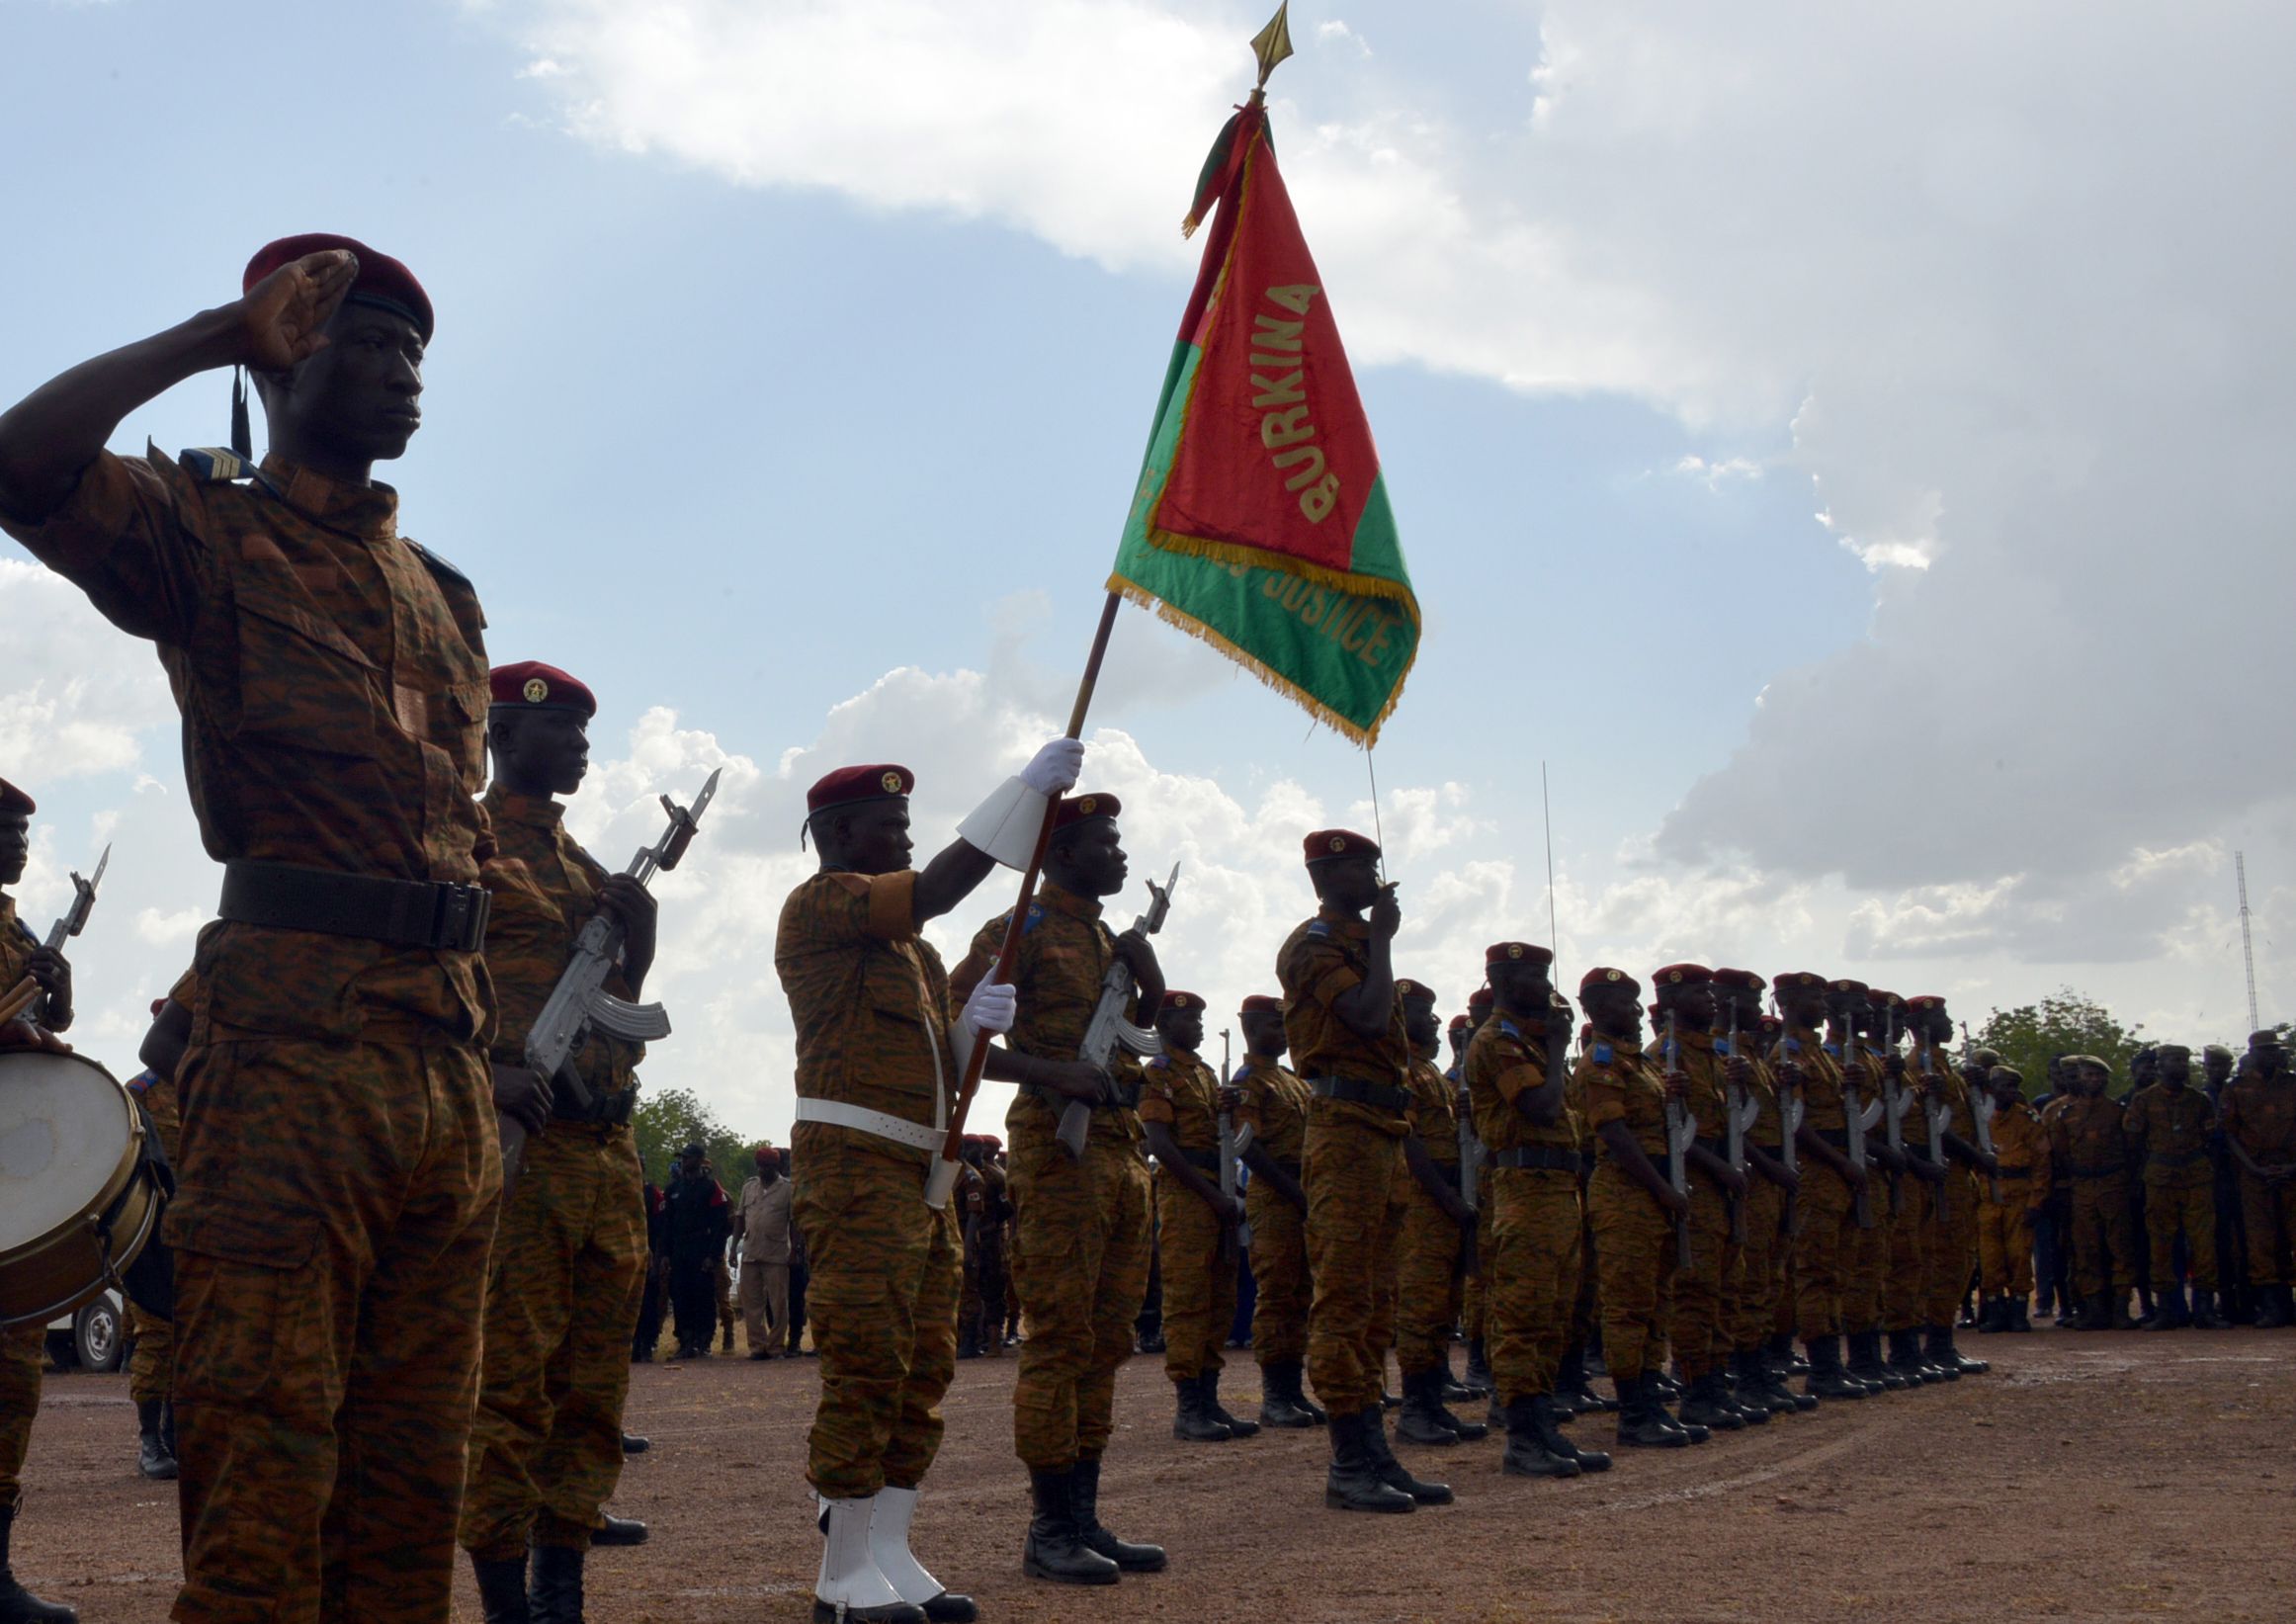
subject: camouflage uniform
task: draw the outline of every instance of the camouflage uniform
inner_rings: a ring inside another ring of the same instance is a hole
[[[1674,1315],[1670,1330],[1673,1356],[1684,1381],[1699,1379],[1720,1368],[1729,1351],[1741,1261],[1739,1245],[1731,1238],[1727,1194],[1711,1176],[1692,1168],[1690,1174],[1691,1264],[1673,1273]],[[1690,1078],[1687,1108],[1694,1119],[1700,1146],[1719,1155],[1724,1153],[1726,1090],[1712,1033],[1678,1031],[1679,1054],[1668,1052],[1661,1041],[1658,1059],[1662,1074],[1669,1060]]]
[[[1491,1209],[1492,1256],[1485,1261],[1487,1335],[1497,1400],[1504,1407],[1553,1393],[1577,1289],[1583,1220],[1578,1183],[1578,1129],[1567,1108],[1553,1125],[1541,1126],[1524,1117],[1515,1101],[1546,1084],[1549,1059],[1546,1021],[1495,1013],[1474,1034],[1464,1063],[1477,1134],[1490,1158],[1484,1200]]]
[[[1919,1325],[1927,1289],[1933,1228],[1933,1189],[1912,1171],[1890,1175],[1879,1195],[1885,1249],[1878,1281],[1878,1322],[1884,1329],[1902,1331]],[[1905,1153],[1917,1158],[1925,1147],[1925,1129],[1910,1073],[1893,1085],[1906,1109],[1898,1130]],[[1885,1062],[1897,1052],[1869,1042],[1862,1045],[1873,1077],[1882,1078]],[[1890,1124],[1888,1092],[1883,1092],[1884,1113],[1874,1132],[1886,1137]]]
[[[31,1430],[39,1409],[44,1353],[45,1324],[34,1322],[0,1328],[0,1508],[16,1505],[20,1496],[20,1476],[29,1446]],[[13,897],[0,893],[0,990],[15,986],[24,977],[26,964],[41,940],[19,919]],[[34,1011],[43,1008],[44,998],[35,1002]]]
[[[1870,1146],[1886,1141],[1886,1100],[1868,1135],[1870,1178],[1866,1206],[1873,1221],[1870,1227],[1856,1225],[1852,1200],[1852,1226],[1845,1234],[1841,1294],[1842,1330],[1853,1335],[1881,1327],[1892,1256],[1894,1221],[1889,1209],[1890,1174],[1871,1160]],[[1882,1099],[1879,1062],[1871,1046],[1853,1039],[1850,1055],[1862,1062],[1864,1080],[1855,1086],[1861,1107]]]
[[[177,1620],[349,1616],[383,1621],[447,1617],[466,1440],[475,1400],[481,1302],[500,1176],[482,1036],[492,1014],[477,954],[226,920],[202,931],[191,1044],[177,1079],[183,1115],[179,1188],[162,1225],[176,1268],[176,1390],[185,1574]],[[53,516],[9,530],[125,632],[156,641],[182,715],[187,778],[208,853],[403,882],[474,885],[489,837],[478,806],[488,680],[475,594],[461,574],[396,536],[396,494],[386,485],[350,486],[269,456],[254,485],[233,485],[185,462],[98,455]]]
[[[1460,1319],[1462,1287],[1461,1266],[1465,1238],[1461,1229],[1407,1170],[1399,1183],[1406,1197],[1398,1246],[1397,1345],[1399,1366],[1405,1379],[1425,1371],[1448,1368],[1450,1335]],[[1409,1072],[1409,1121],[1426,1154],[1455,1191],[1461,1186],[1459,1134],[1452,1085],[1429,1061],[1415,1058]]]
[[[1947,1154],[1942,1198],[1932,1197],[1938,1207],[1932,1227],[1922,1321],[1929,1327],[1952,1326],[1959,1317],[1964,1298],[1979,1270],[1978,1236],[1980,1193],[1972,1169]],[[1949,1060],[1940,1065],[1932,1050],[1926,1057],[1934,1069],[1935,1084],[1949,1113],[1946,1129],[1966,1140],[1974,1138],[1974,1118],[1967,1083]]]
[[[2222,1123],[2227,1137],[2260,1164],[2271,1166],[2296,1163],[2296,1082],[2284,1076],[2273,1084],[2245,1069],[2226,1085],[2221,1094]],[[2242,1202],[2250,1249],[2250,1282],[2253,1289],[2291,1285],[2289,1245],[2296,1237],[2296,1180],[2273,1184],[2240,1168]]]
[[[2189,1083],[2175,1090],[2157,1082],[2139,1091],[2126,1109],[2124,1129],[2141,1161],[2153,1284],[2158,1292],[2172,1292],[2176,1284],[2172,1252],[2180,1230],[2185,1239],[2191,1283],[2196,1290],[2214,1292],[2217,1284],[2213,1172],[2208,1156],[2208,1139],[2216,1125],[2216,1114],[2203,1091]]]
[[[584,1547],[622,1468],[621,1419],[629,1380],[628,1327],[636,1316],[647,1261],[641,1171],[629,1126],[558,1118],[526,1140],[524,1163],[498,1230],[487,1296],[480,1399],[472,1433],[459,1541],[480,1561],[520,1560],[528,1544]],[[492,900],[485,960],[500,1005],[491,1058],[502,1067],[523,1066],[527,1034],[571,958],[575,936],[592,915],[607,873],[564,831],[556,802],[512,795],[496,784],[483,800],[499,844],[482,875]],[[576,1064],[605,1108],[634,1088],[642,1047],[593,1033]],[[605,990],[628,999],[634,993],[617,971]]]
[[[1305,1214],[1279,1193],[1271,1179],[1252,1179],[1245,1188],[1246,1209],[1252,1233],[1250,1257],[1257,1293],[1251,1327],[1254,1358],[1262,1367],[1304,1362],[1311,1289]],[[1252,1055],[1234,1074],[1233,1083],[1243,1095],[1235,1123],[1253,1128],[1255,1145],[1297,1181],[1302,1177],[1307,1120],[1312,1095],[1301,1078],[1279,1064]]]
[[[1797,1203],[1802,1225],[1795,1251],[1797,1335],[1812,1341],[1841,1334],[1850,1327],[1844,1312],[1858,1247],[1854,1193],[1848,1182],[1816,1156],[1800,1157],[1801,1185]],[[1823,1044],[1814,1029],[1790,1027],[1779,1041],[1778,1064],[1797,1064],[1803,1071],[1804,1124],[1836,1149],[1846,1148],[1844,1079],[1834,1052]]]
[[[1393,1343],[1393,1321],[1380,1317],[1380,1283],[1392,1274],[1395,1239],[1390,1219],[1404,1174],[1401,1145],[1407,1128],[1409,1048],[1399,1000],[1381,1039],[1363,1040],[1330,1007],[1369,975],[1369,925],[1326,907],[1295,929],[1279,951],[1276,967],[1286,1000],[1285,1029],[1291,1053],[1311,1086],[1333,1079],[1362,1101],[1318,1094],[1310,1101],[1303,1183],[1310,1202],[1307,1229],[1314,1291],[1309,1320],[1308,1373],[1318,1398],[1337,1418],[1372,1410],[1382,1402],[1386,1349]]]
[[[809,1436],[808,1479],[822,1497],[843,1500],[918,1486],[937,1453],[944,1427],[938,1405],[954,1373],[961,1251],[954,1211],[926,1206],[922,1186],[938,1150],[926,1143],[945,1122],[954,1091],[949,986],[940,957],[916,932],[913,870],[874,876],[827,870],[804,881],[786,899],[777,932],[776,965],[796,1027],[799,1115],[793,1131],[794,1214],[810,1264],[807,1297],[822,1389]],[[914,1127],[916,1145],[806,1116],[808,1100],[879,1112]]]
[[[1033,1471],[1063,1471],[1104,1453],[1112,1432],[1116,1371],[1133,1350],[1133,1323],[1147,1294],[1150,1241],[1149,1175],[1141,1148],[1144,1133],[1133,1103],[1093,1109],[1084,1156],[1073,1160],[1056,1140],[1063,1102],[1023,1089],[1007,1113],[1009,1182],[1016,1215],[1009,1247],[1011,1280],[1026,1321],[1013,1396],[1015,1453]],[[1114,936],[1102,920],[1102,904],[1048,882],[1039,885],[1012,979],[1020,996],[1016,1024],[1003,1042],[1016,1052],[1054,1062],[1077,1059],[1115,953]],[[993,967],[1010,913],[982,926],[956,981],[967,991]],[[1121,1092],[1137,1103],[1140,1077],[1138,1064],[1119,1050],[1108,1067]]]
[[[2128,1195],[2123,1104],[2100,1095],[2068,1097],[2052,1123],[2053,1152],[2071,1181],[2076,1289],[2086,1299],[2104,1295],[2114,1310],[2120,1310],[2133,1273],[2134,1238]]]
[[[1160,1166],[1153,1175],[1162,1292],[1166,1375],[1176,1384],[1225,1367],[1221,1352],[1235,1316],[1238,1262],[1226,1242],[1230,1234],[1209,1206]],[[1216,1180],[1218,1164],[1218,1078],[1196,1055],[1168,1046],[1145,1065],[1139,1114],[1143,1123],[1164,1122],[1192,1165]]]
[[[1660,1340],[1660,1304],[1669,1292],[1677,1264],[1672,1220],[1648,1190],[1617,1163],[1599,1132],[1608,1123],[1621,1122],[1648,1158],[1662,1167],[1666,1159],[1664,1082],[1659,1068],[1637,1040],[1596,1037],[1578,1058],[1573,1087],[1582,1095],[1597,1157],[1586,1195],[1591,1211],[1604,1356],[1613,1379],[1625,1390],[1656,1367],[1656,1346]]]
[[[2051,1183],[2050,1151],[2039,1113],[2021,1098],[2004,1109],[1997,1109],[1991,1127],[1996,1160],[2000,1169],[1998,1180],[1980,1180],[1979,1228],[1982,1288],[1988,1298],[2007,1294],[2021,1302],[2030,1296],[2033,1286],[2033,1217],[2048,1201]]]
[[[1783,1232],[1784,1191],[1752,1167],[1749,1159],[1743,1215],[1744,1238],[1741,1248],[1740,1283],[1726,1341],[1733,1352],[1744,1354],[1763,1348],[1774,1332],[1784,1290],[1785,1258],[1790,1244]],[[1736,1051],[1745,1057],[1751,1072],[1747,1087],[1757,1113],[1745,1132],[1746,1143],[1778,1160],[1783,1130],[1777,1079],[1767,1060],[1758,1053],[1758,1041],[1742,1031]]]
[[[174,1322],[150,1312],[129,1300],[128,1311],[134,1341],[129,1359],[128,1382],[130,1400],[139,1403],[170,1400],[172,1393],[171,1375],[174,1352]],[[180,1137],[180,1117],[173,1078],[160,1078],[147,1071],[128,1085],[141,1104],[171,1167],[175,1159]],[[187,990],[180,1000],[189,1009],[193,995]]]

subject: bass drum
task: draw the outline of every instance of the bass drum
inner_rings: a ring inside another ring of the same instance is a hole
[[[145,1129],[127,1089],[104,1067],[79,1055],[12,1049],[0,1052],[0,1325],[45,1322],[74,1311],[109,1287],[124,1289],[123,1275],[153,1236],[161,1205],[157,1183],[144,1154]]]

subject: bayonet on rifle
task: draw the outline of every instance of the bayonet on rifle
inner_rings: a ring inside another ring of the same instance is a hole
[[[1160,1039],[1152,1028],[1136,1025],[1125,1016],[1125,1008],[1135,994],[1136,984],[1131,969],[1121,957],[1113,957],[1104,975],[1102,989],[1078,1057],[1106,1069],[1118,1047],[1140,1059],[1162,1053]],[[1090,1113],[1097,1101],[1069,1099],[1063,1104],[1056,1134],[1057,1141],[1072,1159],[1082,1158],[1090,1128]],[[1150,881],[1151,906],[1132,927],[1148,935],[1156,934],[1164,923],[1181,865],[1176,862],[1165,884],[1160,888]]]
[[[1690,1195],[1685,1153],[1696,1138],[1696,1121],[1684,1103],[1674,1099],[1669,1091],[1665,1101],[1665,1128],[1667,1148],[1667,1177],[1672,1187],[1687,1200]],[[1686,1213],[1675,1220],[1677,1268],[1686,1269],[1693,1267],[1689,1221]],[[1666,1070],[1679,1070],[1679,1052],[1675,1017],[1669,1010],[1664,1041]]]

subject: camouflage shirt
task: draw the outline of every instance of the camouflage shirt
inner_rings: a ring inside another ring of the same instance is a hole
[[[2270,1084],[2252,1073],[2241,1073],[2221,1090],[2222,1123],[2228,1137],[2255,1159],[2274,1166],[2296,1159],[2296,1080],[2285,1076]]]
[[[2142,1156],[2143,1178],[2150,1185],[2192,1187],[2213,1183],[2214,1171],[2207,1157],[2208,1139],[2216,1124],[2216,1114],[2203,1091],[2189,1083],[2175,1090],[2157,1082],[2139,1091],[2126,1108],[2123,1127],[2132,1145]]]
[[[1464,1069],[1478,1138],[1490,1154],[1534,1145],[1574,1151],[1578,1141],[1577,1127],[1566,1109],[1554,1124],[1542,1126],[1531,1121],[1516,1105],[1521,1095],[1545,1085],[1549,1063],[1547,1023],[1537,1017],[1518,1018],[1498,1013],[1478,1029],[1468,1048]]]
[[[1596,1135],[1599,1157],[1606,1161],[1615,1159],[1600,1139],[1599,1130],[1610,1122],[1624,1122],[1632,1138],[1648,1156],[1662,1161],[1666,1154],[1664,1085],[1661,1071],[1637,1039],[1616,1039],[1595,1035],[1577,1062],[1575,1085],[1585,1100],[1589,1131]]]
[[[1686,1104],[1694,1120],[1698,1139],[1719,1141],[1726,1135],[1726,1090],[1714,1034],[1677,1028],[1675,1047],[1670,1050],[1664,1037],[1658,1041],[1656,1058],[1662,1075],[1669,1066],[1682,1071],[1690,1079]]]
[[[1232,1079],[1244,1099],[1236,1119],[1239,1127],[1247,1123],[1253,1128],[1255,1143],[1273,1159],[1297,1175],[1304,1159],[1306,1121],[1312,1093],[1300,1077],[1279,1063],[1249,1055]]]
[[[143,459],[98,455],[59,509],[40,523],[0,522],[124,632],[155,642],[182,715],[187,787],[207,851],[216,860],[257,859],[405,881],[475,883],[489,840],[479,804],[488,674],[477,596],[466,578],[397,535],[397,495],[387,484],[344,485],[271,456],[250,485],[204,477],[155,452]],[[491,1004],[477,955],[402,948],[352,937],[216,922],[203,931],[198,956],[209,1006],[195,1043],[257,1035],[400,1041],[445,1029],[458,1040],[480,1036]]]
[[[2092,1177],[2123,1172],[2126,1154],[2123,1127],[2125,1108],[2119,1102],[2100,1096],[2069,1096],[2050,1122],[2053,1150],[2071,1175]]]
[[[1334,1000],[1365,981],[1369,974],[1369,924],[1326,907],[1295,929],[1279,951],[1276,968],[1285,998],[1285,1027],[1290,1050],[1301,1074],[1311,1082],[1318,1077],[1345,1078],[1400,1090],[1406,1087],[1410,1054],[1399,999],[1395,1000],[1385,1035],[1367,1040],[1348,1026],[1331,1007]],[[1409,1129],[1403,1115],[1353,1102],[1326,1101],[1322,1107],[1341,1117],[1350,1117],[1401,1140]]]
[[[1215,1072],[1197,1057],[1182,1050],[1169,1049],[1145,1063],[1139,1116],[1142,1122],[1162,1122],[1172,1129],[1175,1141],[1184,1151],[1218,1153],[1218,1080]]]
[[[1782,1036],[1773,1057],[1779,1067],[1797,1065],[1803,1072],[1804,1125],[1816,1131],[1839,1135],[1846,1130],[1844,1079],[1835,1052],[1826,1046],[1813,1028],[1789,1028]]]
[[[12,989],[24,979],[32,954],[42,946],[42,940],[20,917],[13,897],[0,893],[0,995]],[[42,1025],[46,1025],[46,996],[43,992],[36,995],[20,1018]]]
[[[1456,1100],[1453,1084],[1429,1060],[1414,1057],[1407,1082],[1412,1102],[1407,1114],[1412,1133],[1421,1141],[1430,1159],[1443,1167],[1456,1168],[1461,1160]]]

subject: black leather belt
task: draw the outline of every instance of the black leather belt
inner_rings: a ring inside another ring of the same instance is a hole
[[[2205,1155],[2205,1150],[2196,1150],[2182,1154],[2153,1154],[2149,1156],[2149,1163],[2170,1167],[2178,1167],[2188,1165]]]
[[[1493,1167],[1505,1169],[1546,1170],[1576,1172],[1580,1169],[1580,1155],[1576,1151],[1545,1146],[1524,1146],[1493,1153],[1490,1157]]]
[[[2069,1168],[2071,1175],[2077,1179],[2094,1180],[2119,1175],[2126,1171],[2125,1163],[2084,1167],[2076,1165]]]
[[[1406,1090],[1350,1078],[1316,1077],[1308,1079],[1312,1091],[1318,1096],[1340,1102],[1355,1103],[1401,1115],[1407,1110],[1411,1099]]]
[[[1096,1103],[1091,1108],[1095,1111],[1121,1109],[1137,1109],[1140,1093],[1139,1087],[1116,1083],[1112,1086],[1116,1097],[1112,1100]],[[1068,1097],[1058,1090],[1045,1085],[1026,1083],[1019,1085],[1020,1092],[1043,1100],[1059,1112],[1071,1102]]]
[[[1217,1152],[1181,1148],[1179,1154],[1185,1162],[1198,1170],[1218,1174],[1220,1159]]]
[[[394,880],[272,862],[235,860],[227,861],[217,914],[224,920],[373,940],[399,947],[464,952],[481,951],[489,908],[489,896],[480,886]]]
[[[573,1125],[606,1128],[623,1127],[630,1122],[637,1102],[637,1089],[633,1087],[610,1092],[592,1091],[590,1107],[585,1110],[576,1105],[568,1088],[553,1088],[553,1120]]]

